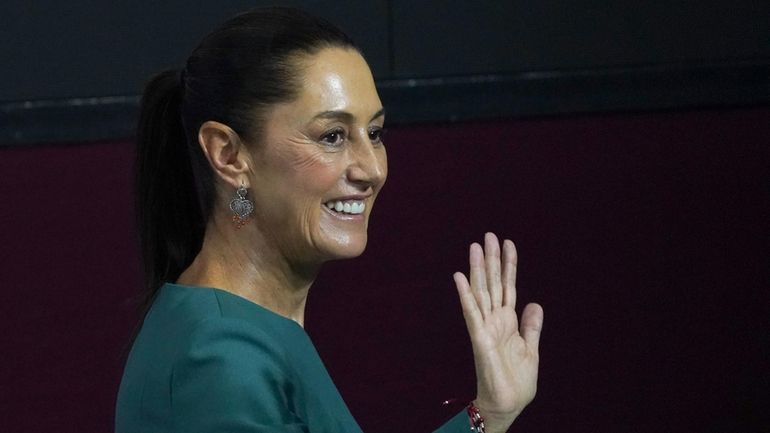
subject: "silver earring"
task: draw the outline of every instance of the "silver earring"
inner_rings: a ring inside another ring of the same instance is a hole
[[[229,206],[231,211],[233,212],[232,220],[235,224],[237,229],[239,229],[248,222],[249,215],[253,212],[254,208],[253,202],[246,198],[247,193],[247,189],[242,183],[241,186],[236,189],[236,197],[231,201]]]

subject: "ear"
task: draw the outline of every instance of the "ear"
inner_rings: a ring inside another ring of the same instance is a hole
[[[233,129],[222,123],[214,121],[206,121],[201,125],[198,135],[198,141],[212,168],[217,175],[234,188],[244,185],[248,187],[248,176],[250,160],[250,156],[239,136]]]

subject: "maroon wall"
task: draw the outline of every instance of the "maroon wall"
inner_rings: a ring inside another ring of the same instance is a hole
[[[537,398],[511,431],[533,432],[768,431],[770,337],[769,189],[770,183],[770,109],[743,109],[516,120],[391,128],[387,138],[391,174],[373,215],[369,248],[362,258],[328,265],[311,293],[307,326],[347,402],[366,432],[428,431],[450,414],[439,406],[443,399],[472,397],[474,381],[471,353],[450,274],[465,269],[467,245],[490,230],[516,240],[520,255],[520,300],[539,301],[545,310],[540,389]],[[128,338],[134,325],[133,300],[139,279],[131,209],[131,143],[119,142],[0,150],[2,206],[0,210],[0,328],[0,431],[110,432],[114,399]]]

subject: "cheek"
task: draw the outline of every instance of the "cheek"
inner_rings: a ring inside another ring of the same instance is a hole
[[[334,154],[319,153],[317,154],[297,154],[286,160],[287,164],[283,167],[285,184],[278,186],[284,198],[282,201],[287,208],[281,217],[284,224],[288,224],[303,233],[303,237],[313,237],[320,221],[322,221],[323,203],[333,192],[338,184],[343,172],[344,166]]]
[[[281,190],[292,195],[297,199],[301,197],[310,199],[312,195],[325,194],[327,190],[335,185],[341,175],[340,159],[336,154],[324,152],[316,148],[311,144],[302,141],[297,143],[291,142],[282,147],[280,152],[273,160],[281,163],[274,166],[279,170],[275,174],[284,181],[284,185],[277,185]]]
[[[342,173],[341,165],[338,160],[328,155],[320,155],[306,156],[295,160],[289,169],[294,179],[292,183],[302,190],[301,192],[309,199],[317,201],[325,197],[332,188],[337,184]]]

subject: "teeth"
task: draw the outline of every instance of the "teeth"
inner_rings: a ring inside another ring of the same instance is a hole
[[[338,211],[336,212],[351,214],[359,214],[363,213],[365,209],[365,205],[363,201],[331,201],[324,204],[328,209]]]

